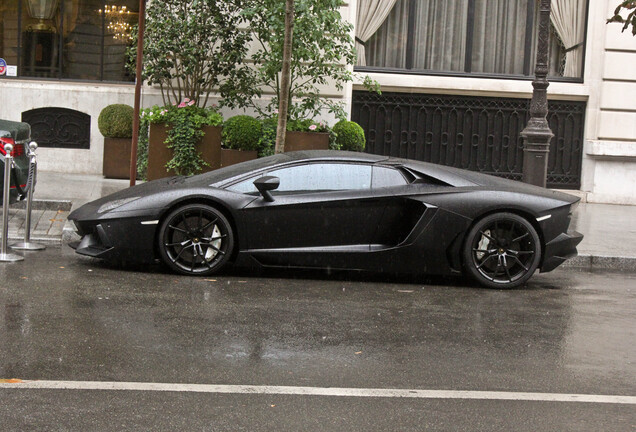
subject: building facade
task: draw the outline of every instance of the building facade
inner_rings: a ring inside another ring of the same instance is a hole
[[[351,0],[340,9],[344,18],[353,22],[358,59],[353,68],[357,80],[342,90],[326,89],[329,96],[345,102],[352,119],[364,126],[368,152],[413,158],[485,172],[520,180],[524,146],[519,134],[527,122],[536,49],[538,4],[537,0]],[[102,108],[111,103],[133,103],[134,86],[125,65],[131,25],[137,20],[137,0],[123,0],[106,5],[96,0],[5,0],[0,7],[0,56],[9,66],[0,79],[0,118],[28,121],[40,136],[40,169],[81,173],[101,173],[103,140],[97,129],[97,118]],[[549,123],[555,136],[551,144],[548,171],[548,187],[577,190],[590,202],[636,204],[636,39],[628,32],[621,33],[619,24],[604,24],[618,2],[614,0],[552,0],[550,54]],[[162,103],[158,89],[144,86],[143,107]],[[381,83],[382,95],[369,93],[362,84],[365,75]]]

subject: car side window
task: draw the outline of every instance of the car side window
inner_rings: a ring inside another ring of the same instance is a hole
[[[281,186],[272,193],[295,193],[371,189],[371,183],[372,169],[370,165],[343,163],[312,163],[276,169],[262,175],[279,177]],[[252,182],[259,176],[255,176],[230,186],[226,189],[236,192],[248,194],[253,193],[258,193]]]
[[[371,185],[371,176],[372,170],[370,165],[351,164],[339,163],[309,163],[311,164],[293,166],[271,171],[266,174],[270,176],[277,176],[280,180],[280,185],[276,192],[309,192],[351,190],[370,189]]]
[[[397,170],[393,168],[380,166],[373,166],[372,187],[373,189],[380,188],[392,187],[401,186],[408,184],[408,182],[402,174]]]

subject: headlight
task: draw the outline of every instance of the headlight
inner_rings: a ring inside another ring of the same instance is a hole
[[[126,204],[136,200],[140,198],[141,197],[128,197],[130,198],[125,198],[108,202],[99,207],[99,208],[96,213],[104,213],[112,210],[122,206]]]

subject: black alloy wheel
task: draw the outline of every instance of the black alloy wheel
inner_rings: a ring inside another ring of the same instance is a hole
[[[202,204],[189,204],[174,210],[165,218],[160,228],[158,240],[159,250],[162,260],[174,271],[188,275],[209,275],[218,271],[228,262],[234,247],[234,236],[229,222],[221,212],[210,206]]]
[[[497,213],[485,217],[477,222],[470,231],[465,242],[463,252],[463,260],[465,267],[471,276],[482,285],[493,288],[513,288],[526,282],[533,274],[539,265],[541,257],[541,246],[539,237],[532,224],[522,217],[512,213]]]

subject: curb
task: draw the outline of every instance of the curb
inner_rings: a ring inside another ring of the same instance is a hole
[[[636,273],[636,257],[620,257],[586,254],[582,254],[568,260],[559,267],[562,268],[577,268],[590,271],[593,270],[609,270],[631,272]]]
[[[70,211],[73,205],[72,201],[68,200],[46,200],[34,199],[32,202],[32,210],[53,210]],[[19,201],[11,206],[11,207],[15,209],[26,210],[26,201]]]

